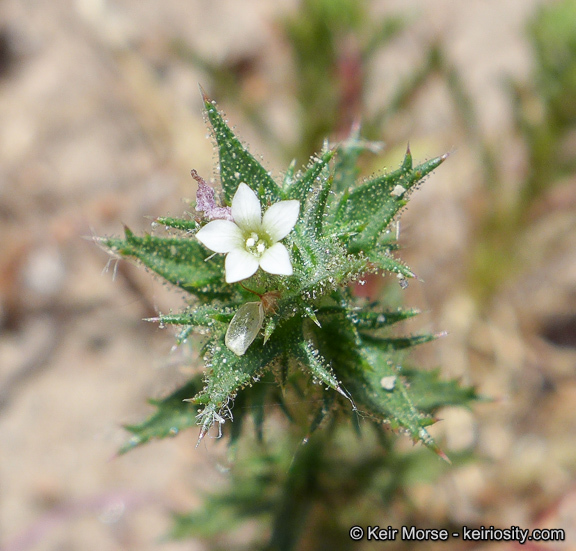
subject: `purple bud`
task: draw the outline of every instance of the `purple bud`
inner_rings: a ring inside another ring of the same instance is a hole
[[[215,199],[215,190],[206,183],[203,178],[199,176],[196,170],[192,170],[191,173],[192,177],[198,182],[198,187],[196,197],[196,211],[203,212],[206,217],[210,220],[221,219],[233,221],[233,219],[230,207],[222,207],[217,205]]]

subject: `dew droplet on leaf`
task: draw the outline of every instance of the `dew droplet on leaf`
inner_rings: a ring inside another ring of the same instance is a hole
[[[391,391],[394,389],[396,382],[396,376],[385,376],[387,377],[383,377],[380,381],[380,386],[381,384],[382,388],[386,390]]]

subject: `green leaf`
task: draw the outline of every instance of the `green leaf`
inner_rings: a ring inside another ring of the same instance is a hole
[[[370,414],[376,421],[388,423],[393,429],[404,429],[414,440],[418,440],[441,455],[436,445],[424,427],[434,422],[433,418],[423,413],[417,408],[411,395],[411,390],[396,366],[395,356],[398,356],[395,345],[408,346],[412,343],[412,339],[383,339],[379,341],[367,336],[360,337],[354,324],[358,320],[347,318],[327,317],[322,316],[322,329],[316,331],[319,341],[319,349],[323,356],[330,360],[341,386],[352,398],[359,412]],[[430,339],[430,336],[421,336],[422,340]]]
[[[387,328],[396,323],[412,318],[421,312],[415,309],[380,310],[375,306],[371,309],[358,307],[354,308],[339,306],[323,306],[318,309],[316,313],[321,320],[339,318],[343,320],[347,319],[360,331],[377,330]],[[321,327],[324,321],[316,324]]]
[[[185,326],[180,330],[176,336],[176,341],[177,345],[181,345],[185,343],[190,335],[193,331],[194,330],[194,326]]]
[[[364,251],[368,260],[374,267],[383,272],[393,273],[408,278],[413,278],[416,276],[409,267],[401,261],[393,257],[387,248],[383,250],[379,247],[375,247]]]
[[[231,417],[230,405],[237,392],[263,375],[270,363],[281,350],[273,338],[264,347],[260,336],[250,346],[244,355],[238,356],[228,349],[224,343],[223,331],[212,339],[207,346],[208,353],[206,357],[206,387],[194,397],[193,402],[205,406],[199,413],[199,423],[201,427],[201,439],[215,422],[223,423],[225,419]]]
[[[289,551],[298,549],[298,543],[305,526],[312,515],[311,510],[314,504],[317,489],[324,464],[321,456],[325,448],[313,438],[307,445],[301,448],[294,458],[289,470],[278,501],[275,505],[275,515],[268,550],[284,550]]]
[[[284,175],[283,182],[283,189],[286,189],[293,185],[294,181],[295,173],[296,161],[297,160],[293,159],[287,169]]]
[[[354,253],[370,250],[379,236],[390,223],[395,214],[406,204],[406,194],[410,189],[441,164],[446,159],[446,155],[435,158],[420,165],[413,170],[411,152],[407,150],[403,164],[398,170],[375,178],[354,189],[348,196],[336,223],[340,226],[342,233],[352,230],[359,233],[350,239],[348,246],[349,251]]]
[[[223,311],[222,309],[211,305],[197,306],[184,313],[177,314],[159,315],[158,318],[152,318],[147,321],[157,321],[164,325],[182,325],[196,327],[205,326],[209,327],[213,325],[215,321],[225,323],[229,323],[233,316],[232,312]]]
[[[405,429],[414,441],[420,441],[437,453],[442,454],[425,427],[433,423],[434,419],[417,409],[410,389],[392,361],[390,355],[375,346],[364,346],[356,368],[353,373],[348,372],[346,377],[342,376],[342,383],[347,390],[354,397],[359,410],[363,410],[373,415],[376,420],[387,422],[393,429]]]
[[[228,435],[230,448],[234,450],[241,445],[241,438],[246,418],[251,418],[253,422],[254,431],[259,442],[263,442],[263,436],[265,416],[266,411],[271,399],[271,394],[274,394],[276,387],[274,378],[271,373],[267,373],[258,383],[252,384],[245,388],[237,396],[234,401],[234,416],[233,423],[230,424]],[[243,437],[250,438],[245,433]]]
[[[318,187],[318,180],[322,172],[327,168],[328,164],[334,155],[334,150],[328,150],[319,157],[312,158],[312,162],[302,177],[295,180],[293,184],[287,188],[286,193],[287,198],[292,199],[296,199],[300,201],[303,208],[305,206],[305,202],[310,193],[313,189]]]
[[[326,392],[322,396],[322,400],[313,418],[308,431],[308,435],[312,434],[316,430],[329,418],[330,414],[333,410],[335,402],[335,394]]]
[[[478,395],[474,387],[464,386],[456,379],[446,380],[440,379],[440,370],[438,369],[427,371],[416,369],[403,369],[402,373],[410,383],[410,392],[415,406],[422,411],[432,413],[438,409],[445,406],[452,406],[469,407],[471,402],[480,400],[483,398]]]
[[[419,335],[410,337],[388,338],[377,337],[364,333],[360,333],[364,342],[368,343],[372,346],[378,347],[383,350],[394,351],[410,348],[417,345],[426,343],[435,340],[438,336],[429,334]]]
[[[214,132],[219,155],[221,184],[226,200],[230,204],[239,184],[244,182],[257,193],[264,204],[278,202],[282,197],[282,192],[269,173],[248,151],[241,143],[223,119],[215,103],[203,94],[204,103],[207,115]]]
[[[263,433],[265,417],[266,401],[267,396],[273,382],[274,381],[265,381],[264,384],[256,384],[251,388],[250,397],[250,409],[255,431],[259,442],[263,442]]]
[[[143,422],[135,425],[125,425],[125,429],[134,435],[119,449],[119,454],[123,454],[138,446],[142,445],[154,438],[160,438],[173,437],[182,430],[196,425],[196,408],[184,401],[197,393],[201,386],[201,377],[196,377],[164,399],[160,400],[149,400],[149,403],[156,407],[156,411]]]
[[[304,353],[300,354],[300,359],[315,379],[335,390],[339,392],[345,396],[333,371],[323,358],[317,349],[314,348],[311,343],[305,341],[300,343],[300,349]]]
[[[318,239],[322,236],[325,223],[326,208],[333,181],[332,177],[328,177],[317,191],[311,194],[310,199],[307,204],[304,215],[304,224],[314,235]]]
[[[199,224],[194,220],[178,218],[170,217],[158,217],[154,222],[154,224],[161,225],[172,228],[188,232],[196,232],[199,228]]]
[[[391,326],[391,325],[411,318],[419,314],[421,311],[414,309],[398,309],[396,310],[383,310],[379,311],[361,310],[354,312],[355,318],[355,323],[359,330],[376,330]]]
[[[360,172],[358,165],[359,157],[365,152],[369,151],[374,153],[380,150],[383,145],[379,142],[371,142],[360,138],[360,126],[353,128],[349,137],[338,146],[334,171],[334,188],[336,192],[341,192],[353,187]]]
[[[223,276],[223,262],[221,258],[215,258],[205,262],[208,255],[206,248],[193,238],[158,237],[147,235],[143,237],[135,236],[129,229],[125,227],[125,239],[115,238],[104,239],[103,244],[114,252],[123,256],[138,259],[146,266],[171,283],[197,296],[218,296],[231,293],[229,289],[219,289]]]

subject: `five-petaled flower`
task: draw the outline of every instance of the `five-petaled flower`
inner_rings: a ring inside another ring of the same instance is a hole
[[[289,254],[285,246],[279,242],[293,229],[298,218],[300,205],[297,200],[281,201],[272,205],[262,216],[260,202],[253,190],[244,183],[240,183],[232,201],[232,216],[235,221],[223,220],[213,220],[198,231],[196,235],[199,241],[214,252],[227,254],[225,262],[226,282],[231,283],[243,280],[253,275],[259,266],[268,273],[280,275],[292,275],[293,271]]]

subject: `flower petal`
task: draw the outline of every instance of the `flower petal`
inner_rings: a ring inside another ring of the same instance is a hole
[[[227,283],[233,283],[247,278],[253,275],[257,271],[259,263],[256,257],[243,249],[234,249],[226,256],[225,267]]]
[[[277,243],[265,251],[260,260],[260,267],[265,271],[272,274],[283,275],[293,275],[293,270],[289,254],[285,246],[281,243]]]
[[[262,226],[272,241],[277,242],[284,238],[292,230],[296,223],[299,215],[300,205],[299,201],[295,200],[281,201],[272,205],[265,213],[263,217]]]
[[[207,247],[213,251],[219,253],[227,253],[236,248],[243,246],[244,242],[242,232],[236,224],[230,221],[224,220],[215,220],[207,224],[196,233],[196,238]]]
[[[232,201],[232,215],[237,225],[244,231],[255,230],[259,229],[261,222],[261,207],[260,202],[255,193],[248,185],[242,182],[239,185]]]

